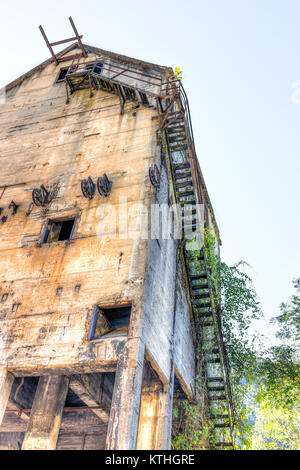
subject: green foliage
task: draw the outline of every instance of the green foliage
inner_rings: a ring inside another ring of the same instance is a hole
[[[279,408],[288,412],[296,405],[300,395],[300,369],[299,362],[295,362],[294,349],[288,346],[282,345],[274,347],[268,349],[260,360],[258,370],[257,391],[255,398],[258,404],[262,404],[266,403],[275,409]]]
[[[281,313],[270,322],[278,328],[277,334],[280,344],[269,348],[264,348],[262,336],[251,337],[249,330],[252,321],[262,317],[257,295],[250,277],[246,272],[250,265],[242,261],[231,267],[222,262],[216,252],[216,241],[210,230],[204,230],[204,247],[206,267],[199,260],[200,250],[195,250],[193,264],[195,273],[203,271],[204,266],[208,270],[212,300],[216,312],[220,314],[223,338],[227,353],[229,363],[231,387],[234,406],[235,432],[236,445],[241,449],[292,449],[299,448],[299,420],[300,373],[298,344],[300,335],[300,278],[293,282],[296,292],[289,301],[280,305]],[[212,444],[212,431],[209,422],[204,422],[206,411],[203,402],[201,406],[185,404],[184,415],[185,423],[180,432],[173,437],[173,449],[203,449]],[[199,350],[199,359],[205,355],[203,345]],[[199,396],[205,396],[205,391],[200,388]],[[198,376],[198,385],[202,381]]]
[[[204,242],[207,264],[210,274],[210,281],[215,286],[216,297],[215,301],[219,308],[221,313],[223,335],[230,364],[236,376],[252,382],[256,364],[256,356],[253,347],[253,341],[256,339],[250,339],[248,331],[252,321],[261,318],[262,314],[259,304],[258,298],[250,277],[245,271],[245,268],[250,266],[246,262],[242,261],[230,267],[225,263],[215,254],[216,242],[214,237],[210,230],[206,229],[204,236]]]
[[[192,404],[187,401],[182,401],[179,406],[173,408],[173,418],[175,418],[175,423],[173,423],[172,450],[204,450],[209,448],[212,444],[212,430],[210,424],[205,420],[204,401],[204,394],[202,389],[200,392],[199,388],[202,388],[201,381],[198,377],[196,383],[196,387],[201,398],[196,404]]]
[[[252,426],[248,420],[248,416],[254,413],[252,405],[253,386],[256,379],[258,362],[254,346],[255,338],[250,338],[249,331],[252,321],[261,318],[262,314],[257,295],[250,277],[245,271],[249,266],[246,262],[242,261],[230,267],[220,259],[216,252],[216,240],[210,230],[206,229],[204,233],[204,247],[207,266],[210,274],[210,281],[215,293],[215,304],[219,310],[221,319],[223,338],[226,349],[230,371],[231,388],[234,406],[235,432],[235,437],[240,447],[251,448]]]
[[[253,437],[252,449],[265,450],[279,450],[283,449],[288,450],[300,450],[300,422],[299,413],[295,410],[289,413],[284,412],[282,409],[276,409],[268,407],[261,407],[256,413],[256,419]]]
[[[204,233],[204,246],[206,265],[208,271],[213,303],[216,310],[221,313],[222,330],[231,372],[231,378],[232,392],[235,410],[236,437],[243,446],[249,448],[251,444],[251,426],[248,422],[247,416],[253,412],[250,405],[251,385],[254,381],[256,366],[256,357],[253,349],[253,345],[249,339],[248,330],[252,320],[260,317],[261,313],[256,293],[252,285],[251,279],[242,269],[249,265],[243,262],[230,266],[220,260],[216,252],[216,241],[210,230],[206,229]],[[197,414],[197,407],[187,407],[185,418],[189,424],[186,428],[186,432],[182,433],[173,440],[174,448],[179,449],[179,445],[199,445],[191,448],[203,448],[204,443],[211,444],[212,432],[208,421],[199,433],[199,416],[205,416],[203,405]],[[203,271],[204,266],[199,260],[200,250],[194,250],[194,257],[193,264],[195,273]],[[197,415],[198,427],[192,426],[190,421]],[[200,352],[199,360],[203,355],[203,345]],[[247,384],[243,383],[241,379],[246,379]],[[200,376],[197,380],[200,384]]]
[[[272,323],[278,326],[277,338],[281,339],[281,345],[268,348],[260,358],[259,365],[259,374],[260,379],[256,396],[256,400],[259,405],[271,407],[282,410],[286,413],[294,412],[295,408],[299,408],[300,384],[300,372],[299,355],[297,349],[299,343],[300,301],[299,289],[300,285],[300,278],[293,282],[297,293],[293,295],[289,302],[280,304],[281,314],[272,319]]]
[[[293,282],[297,294],[293,295],[289,302],[286,303],[282,303],[280,307],[281,313],[280,315],[272,319],[272,323],[278,327],[277,337],[283,341],[284,343],[288,343],[294,346],[299,342],[300,338],[300,278],[299,278]]]
[[[176,66],[175,68],[174,75],[175,75],[177,79],[182,80],[183,80],[183,77],[182,72],[180,68],[181,67]]]

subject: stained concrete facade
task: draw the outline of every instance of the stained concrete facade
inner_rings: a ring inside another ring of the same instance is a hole
[[[169,239],[151,239],[143,226],[134,238],[128,237],[119,219],[127,211],[130,221],[135,222],[136,204],[142,204],[151,212],[151,204],[173,204],[174,192],[169,157],[163,134],[158,131],[155,101],[137,107],[128,100],[121,115],[119,96],[98,90],[91,97],[88,89],[75,92],[67,105],[65,83],[55,83],[60,67],[68,67],[71,62],[67,61],[57,66],[49,60],[7,87],[7,102],[0,106],[0,205],[1,209],[0,236],[0,448],[45,449],[170,449],[174,375],[189,400],[194,398],[195,348],[191,310],[184,261],[178,241],[171,235]],[[89,338],[95,305],[104,309],[131,308],[130,322],[96,338]],[[86,61],[96,60],[100,53],[105,60],[168,80],[170,69],[146,63],[86,47],[89,53]],[[47,220],[70,218],[77,218],[72,239],[42,244]],[[83,197],[80,181],[90,176],[95,181],[106,173],[113,186],[108,198],[101,197],[97,192],[92,200]],[[117,235],[98,232],[106,204],[110,204],[117,215]],[[54,198],[44,207],[37,207],[32,200],[32,191],[43,184]],[[149,179],[149,167],[155,164],[160,170],[160,188],[154,188]],[[18,206],[15,215],[11,201]]]

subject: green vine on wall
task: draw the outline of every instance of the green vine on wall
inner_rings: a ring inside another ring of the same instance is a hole
[[[229,364],[231,386],[234,406],[235,432],[235,439],[243,446],[249,446],[251,426],[248,422],[248,417],[252,410],[248,403],[247,396],[251,391],[251,386],[254,382],[257,365],[257,360],[252,343],[255,339],[250,340],[249,329],[252,321],[262,316],[256,292],[253,287],[251,277],[244,271],[250,266],[242,261],[230,267],[221,260],[216,252],[216,241],[211,229],[204,229],[204,243],[202,249],[197,250],[193,250],[193,269],[195,273],[207,270],[214,307],[220,314],[221,327]],[[207,411],[205,407],[205,388],[202,382],[201,372],[196,379],[197,396],[202,397],[196,405],[185,403],[182,411],[185,421],[177,433],[175,428],[171,446],[175,449],[201,449],[210,448],[213,444],[212,424],[207,418]],[[200,345],[198,361],[213,348],[215,344]],[[199,259],[202,250],[204,250],[206,266]],[[175,406],[174,413],[180,413]]]

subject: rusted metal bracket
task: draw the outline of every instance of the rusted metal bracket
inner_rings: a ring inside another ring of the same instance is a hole
[[[25,215],[27,216],[25,217],[29,217],[34,207],[34,205],[35,204],[31,203],[30,204],[27,211]]]
[[[12,209],[12,215],[15,215],[17,212],[19,206],[13,201],[12,200],[8,208],[8,209]]]

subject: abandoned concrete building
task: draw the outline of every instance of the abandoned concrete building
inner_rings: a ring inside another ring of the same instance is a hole
[[[83,44],[74,24],[70,18],[76,37],[54,43],[49,42],[42,28],[42,33],[51,52],[50,58],[6,87],[6,103],[0,105],[1,132],[0,137],[0,267],[0,449],[101,450],[170,449],[172,432],[177,425],[172,410],[186,399],[192,403],[196,400],[195,379],[200,373],[203,379],[209,419],[213,420],[214,448],[232,448],[232,401],[220,320],[211,302],[210,286],[203,253],[198,256],[204,267],[200,273],[193,270],[193,249],[184,239],[143,236],[129,237],[119,218],[139,203],[150,210],[152,204],[178,205],[179,209],[175,217],[183,219],[180,208],[187,204],[193,206],[188,222],[195,231],[199,205],[205,208],[201,216],[221,244],[217,225],[195,150],[187,97],[181,82],[171,69],[120,55]],[[101,208],[109,204],[118,215],[117,235],[98,232]],[[214,348],[205,353],[205,340],[214,337]],[[57,54],[54,47],[69,41],[69,45]]]

